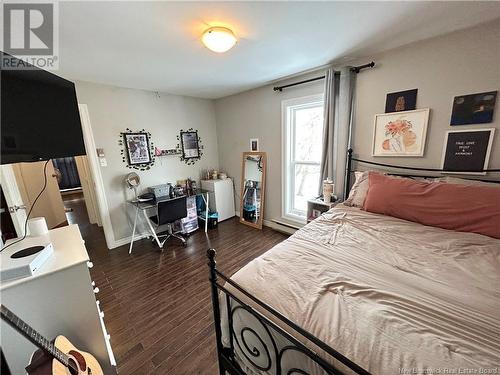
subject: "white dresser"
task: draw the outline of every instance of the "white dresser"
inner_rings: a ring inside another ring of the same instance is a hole
[[[99,306],[99,302],[96,298],[99,290],[91,279],[89,270],[93,265],[90,260],[77,225],[71,225],[49,231],[49,236],[55,250],[46,262],[30,277],[3,282],[0,286],[2,301],[4,305],[48,339],[51,340],[59,335],[64,335],[78,348],[94,355],[101,365],[105,374],[116,374],[115,367],[116,365],[108,334],[103,319],[104,315]],[[1,347],[12,374],[24,374],[32,353],[37,348],[2,320],[1,325]]]
[[[232,179],[228,178],[223,180],[219,179],[215,180],[201,180],[201,188],[206,191],[208,191],[210,195],[209,200],[209,204],[210,210],[218,212],[218,221],[220,222],[235,216],[234,189]]]

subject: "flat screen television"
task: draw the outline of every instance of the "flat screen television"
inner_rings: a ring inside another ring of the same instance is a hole
[[[70,156],[85,155],[85,150],[76,94],[74,83],[46,71],[32,67],[31,69],[1,69],[0,73],[1,83],[1,164],[38,161]],[[15,58],[2,52],[1,57]]]

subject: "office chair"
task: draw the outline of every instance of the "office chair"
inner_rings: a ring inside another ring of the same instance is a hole
[[[186,196],[157,202],[157,215],[148,218],[155,224],[156,230],[163,225],[168,225],[167,234],[158,236],[156,237],[160,238],[165,237],[163,241],[160,242],[161,248],[170,237],[174,237],[182,241],[183,245],[187,245],[186,239],[174,232],[172,227],[175,222],[187,216],[187,201]]]

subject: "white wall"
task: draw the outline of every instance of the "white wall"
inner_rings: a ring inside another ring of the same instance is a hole
[[[431,112],[424,158],[377,158],[390,163],[415,166],[440,167],[445,130],[490,127],[500,128],[500,98],[497,98],[496,114],[492,124],[453,127],[449,126],[453,96],[500,89],[500,20],[495,22],[402,47],[382,54],[366,57],[352,63],[356,65],[374,60],[377,67],[358,74],[354,134],[354,151],[362,158],[370,158],[373,129],[373,115],[384,112],[386,93],[418,87],[417,108],[431,107]],[[264,218],[269,220],[281,217],[281,100],[321,93],[324,84],[320,81],[284,90],[282,94],[274,92],[270,85],[217,100],[215,104],[216,112],[220,168],[235,178],[236,186],[240,184],[241,152],[249,149],[249,138],[260,138],[260,149],[268,153],[268,172]],[[500,132],[497,131],[490,160],[490,168],[500,168]],[[287,81],[292,82],[322,74],[318,72]]]
[[[101,167],[101,171],[116,245],[126,243],[131,235],[134,211],[125,202],[133,197],[133,193],[126,188],[124,181],[125,176],[134,170],[141,178],[141,188],[178,180],[190,177],[198,180],[202,169],[218,166],[218,159],[214,105],[213,101],[138,90],[120,88],[111,86],[78,81],[76,87],[79,102],[88,105],[93,134],[97,148],[104,148],[107,163],[107,167]],[[121,149],[119,145],[120,133],[128,128],[135,130],[145,129],[151,133],[154,145],[162,149],[175,148],[178,142],[176,137],[181,129],[185,130],[191,127],[198,130],[204,147],[202,159],[189,167],[176,156],[157,157],[154,167],[147,171],[139,171],[127,168],[120,153]]]

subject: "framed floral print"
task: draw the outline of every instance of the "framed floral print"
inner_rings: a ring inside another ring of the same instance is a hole
[[[375,115],[372,152],[372,156],[385,156],[389,157],[393,156],[402,157],[422,157],[424,153],[430,108],[407,111],[379,114]]]

